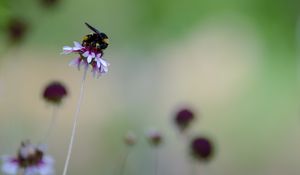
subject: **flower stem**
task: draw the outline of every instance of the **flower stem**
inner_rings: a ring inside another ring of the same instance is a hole
[[[159,167],[158,168],[159,163],[159,159],[158,161],[159,157],[159,152],[157,151],[159,151],[157,147],[154,151],[154,167],[155,165],[154,170],[154,175],[158,175],[158,169]]]
[[[191,173],[189,174],[193,175],[197,175],[199,174],[203,175],[208,174],[210,174],[204,171],[205,170],[203,164],[199,164],[199,162],[192,162],[194,163],[190,165],[192,166],[191,169]]]
[[[87,71],[89,69],[85,68],[84,71],[83,77],[82,79],[80,93],[77,105],[77,108],[73,118],[73,126],[70,141],[68,149],[68,151],[64,167],[63,174],[64,175],[66,175],[68,167],[69,162],[70,160],[72,149],[75,136],[75,132],[77,127],[77,123],[80,110],[81,104],[83,98],[84,92],[85,82]]]
[[[126,164],[131,150],[127,150],[124,156],[121,160],[120,173],[120,175],[123,175],[125,172],[125,166]]]
[[[44,142],[42,143],[47,143],[48,140],[51,133],[56,122],[57,116],[58,106],[55,106],[54,104],[52,111],[51,119],[50,124],[48,127],[47,132],[46,130],[46,134],[44,138]]]
[[[185,160],[185,165],[184,165],[187,172],[187,174],[194,175],[196,175],[196,171],[194,165],[195,162],[191,158],[189,154],[185,154],[183,157]],[[184,143],[184,144],[180,145],[184,147],[181,148],[184,149],[184,152],[188,152],[190,148],[189,149],[189,144],[188,147],[185,143],[189,143],[190,141],[191,135],[190,137],[189,133],[185,132],[180,132],[182,133],[179,133],[178,137],[181,143]]]

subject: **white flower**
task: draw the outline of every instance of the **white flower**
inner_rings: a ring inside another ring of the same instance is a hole
[[[149,128],[146,132],[146,136],[150,143],[155,146],[159,145],[162,141],[162,134],[155,128]]]
[[[53,164],[54,166],[54,161],[52,157],[48,155],[44,155],[44,151],[42,147],[30,144],[29,142],[23,142],[18,152],[18,156],[3,156],[2,159],[2,167],[1,169],[4,174],[11,175],[17,175],[21,168],[24,172],[24,175],[53,175],[54,173]]]
[[[80,54],[78,55],[80,56],[72,60],[69,64],[71,66],[76,67],[80,70],[81,67],[83,66],[85,70],[88,69],[89,65],[91,65],[93,75],[98,77],[108,72],[108,67],[110,64],[102,57],[103,55],[103,50],[96,47],[92,47],[91,45],[84,45],[84,46],[79,43],[74,41],[74,46],[72,47],[68,46],[64,46],[62,54],[76,53]]]
[[[135,145],[137,140],[137,137],[136,136],[133,132],[129,131],[128,131],[126,135],[124,137],[124,143],[129,146]]]

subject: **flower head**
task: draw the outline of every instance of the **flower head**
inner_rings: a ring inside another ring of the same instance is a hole
[[[146,136],[150,144],[154,146],[157,146],[161,144],[163,139],[162,136],[162,135],[158,130],[154,128],[151,128],[146,131]]]
[[[213,146],[210,140],[204,137],[197,137],[193,139],[190,146],[192,155],[199,160],[204,161],[205,161],[209,160],[212,156],[214,151]]]
[[[51,8],[55,6],[59,3],[59,0],[40,0],[41,5],[42,5],[46,8]]]
[[[12,18],[8,21],[6,29],[7,30],[7,34],[9,38],[10,42],[14,43],[18,43],[22,41],[27,33],[28,29],[28,23],[24,20],[21,18],[16,17]]]
[[[67,95],[67,91],[65,86],[59,82],[55,81],[47,85],[43,93],[43,95],[44,99],[51,103],[56,104],[60,104],[63,98]]]
[[[33,145],[28,141],[20,143],[22,144],[18,151],[17,156],[3,156],[2,159],[3,164],[2,165],[2,172],[5,174],[14,175],[18,174],[18,173],[20,169],[24,170],[24,174],[27,175],[37,175],[35,174],[44,175],[52,175],[53,173],[53,167],[54,161],[51,156],[45,155],[43,147],[40,146],[42,145]]]
[[[129,146],[132,146],[136,144],[137,138],[135,134],[133,132],[129,131],[128,131],[126,135],[124,137],[124,143]]]
[[[184,109],[181,109],[176,113],[175,118],[175,123],[179,128],[182,131],[186,129],[187,129],[190,124],[194,119],[194,114],[191,110],[187,108],[182,108]]]
[[[86,23],[86,24],[89,28],[95,32],[95,33],[84,36],[83,40],[81,44],[78,42],[74,41],[74,46],[72,47],[68,46],[64,46],[62,54],[77,53],[79,56],[70,62],[70,66],[74,66],[78,68],[79,69],[83,66],[86,70],[90,66],[94,75],[100,76],[107,73],[109,64],[103,57],[103,50],[107,48],[108,44],[108,38],[105,34],[100,32],[96,29]]]

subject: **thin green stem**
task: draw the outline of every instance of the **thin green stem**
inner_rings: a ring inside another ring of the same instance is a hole
[[[57,116],[58,106],[54,105],[52,111],[50,124],[49,125],[44,138],[43,143],[47,143],[50,135],[51,135],[51,134],[53,130],[53,128],[56,122],[57,118]]]
[[[158,148],[155,148],[154,153],[154,167],[155,165],[154,170],[154,175],[158,175],[159,163],[159,154],[158,150],[159,152]]]
[[[131,150],[130,151],[130,147],[126,152],[124,156],[121,160],[120,173],[120,175],[124,175],[125,171],[126,164]]]
[[[72,151],[72,149],[76,132],[77,125],[78,119],[79,114],[82,101],[84,93],[85,83],[85,82],[87,71],[89,69],[85,68],[81,84],[80,95],[78,101],[77,106],[73,119],[73,126],[71,134],[70,142],[69,144],[68,151],[64,167],[63,171],[63,175],[66,175]]]

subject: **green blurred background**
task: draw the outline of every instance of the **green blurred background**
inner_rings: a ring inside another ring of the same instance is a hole
[[[28,138],[37,143],[43,136],[50,120],[51,106],[46,104],[41,97],[44,86],[50,81],[59,80],[67,85],[70,95],[60,108],[58,121],[49,141],[49,152],[56,158],[56,172],[60,175],[64,162],[71,128],[72,118],[78,96],[82,72],[69,67],[68,63],[75,55],[66,56],[60,55],[63,46],[72,45],[72,41],[80,41],[84,35],[90,32],[83,23],[88,22],[106,33],[110,38],[110,45],[103,55],[111,64],[108,74],[98,79],[88,78],[80,117],[78,133],[70,165],[69,174],[100,174],[105,175],[116,174],[120,166],[119,160],[126,151],[122,138],[128,130],[134,130],[139,137],[139,143],[130,154],[125,174],[138,174],[149,175],[154,174],[153,151],[144,138],[144,130],[150,126],[160,128],[166,138],[159,152],[159,174],[172,175],[189,174],[191,166],[197,166],[195,174],[250,175],[275,175],[279,174],[300,175],[300,127],[298,83],[300,36],[300,0],[294,0],[153,0],[117,0],[103,1],[89,0],[81,1],[61,0],[54,6],[48,9],[41,5],[39,0],[0,0],[0,24],[2,29],[0,35],[0,140],[0,154],[14,154],[21,140]],[[216,149],[214,157],[208,164],[192,163],[185,158],[187,144],[180,139],[172,120],[173,115],[182,106],[191,106],[197,114],[198,118],[191,129],[192,134],[201,134],[213,138]],[[10,46],[6,27],[7,21],[13,17],[22,17],[28,24],[28,33],[22,42]]]

